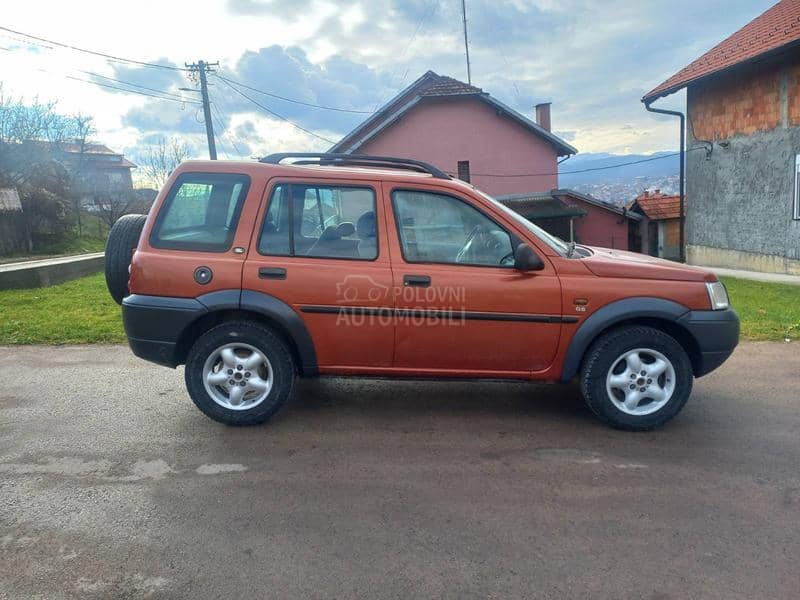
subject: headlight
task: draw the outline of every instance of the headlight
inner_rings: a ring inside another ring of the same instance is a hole
[[[706,283],[709,299],[713,310],[721,310],[729,308],[729,301],[726,288],[721,281],[717,281],[710,283]]]

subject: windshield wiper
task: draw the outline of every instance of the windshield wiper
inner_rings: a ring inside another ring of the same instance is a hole
[[[566,254],[566,258],[571,258],[576,248],[576,242],[572,241],[568,243],[568,248]]]

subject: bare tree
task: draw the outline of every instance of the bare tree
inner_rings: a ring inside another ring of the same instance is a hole
[[[149,147],[144,157],[142,168],[144,176],[149,184],[158,189],[162,187],[174,169],[182,162],[191,157],[191,148],[187,143],[175,138],[166,139],[162,137],[157,144]]]
[[[79,200],[73,200],[79,191],[76,178],[77,173],[59,160],[59,152],[68,144],[79,144],[80,150],[70,154],[80,163],[88,138],[93,132],[92,118],[81,115],[65,115],[58,113],[54,102],[26,101],[22,98],[14,98],[5,93],[0,82],[0,187],[12,187],[18,190],[31,234],[48,236],[65,234],[70,230],[79,211]]]
[[[131,190],[120,190],[118,191],[112,191],[94,195],[94,203],[93,208],[96,212],[97,216],[110,228],[122,216],[131,212],[133,208],[137,205],[137,200],[136,193]]]

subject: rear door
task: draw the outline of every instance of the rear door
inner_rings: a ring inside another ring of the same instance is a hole
[[[392,361],[394,340],[391,310],[393,306],[391,269],[386,246],[386,231],[380,187],[368,183],[333,180],[284,179],[270,181],[245,263],[242,288],[269,294],[291,306],[302,318],[313,340],[321,372],[369,372],[389,367]]]

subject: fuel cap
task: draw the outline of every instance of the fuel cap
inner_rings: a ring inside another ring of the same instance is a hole
[[[194,279],[198,284],[203,285],[207,284],[212,281],[213,275],[211,269],[205,266],[199,266],[194,272]]]

